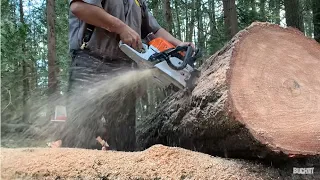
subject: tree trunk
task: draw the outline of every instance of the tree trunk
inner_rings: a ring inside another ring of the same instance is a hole
[[[274,12],[276,16],[275,23],[280,25],[281,21],[281,17],[280,19],[281,15],[280,14],[281,4],[280,0],[274,0],[276,1],[275,6],[275,12]]]
[[[181,29],[180,25],[181,26],[182,25],[180,21],[180,12],[178,8],[178,4],[177,0],[174,1],[176,15],[177,21],[177,26],[176,24],[177,29],[177,33],[176,34],[180,40],[182,40]]]
[[[23,40],[21,44],[22,51],[24,55],[24,59],[22,59],[22,70],[23,88],[23,113],[22,117],[23,121],[28,121],[29,117],[29,109],[27,103],[29,95],[29,77],[27,69],[27,65],[25,57],[26,49],[25,41],[26,39],[25,34],[23,34]],[[24,18],[23,1],[21,0],[19,0],[19,5],[20,21],[22,25],[25,25]]]
[[[55,68],[56,62],[56,48],[55,29],[55,9],[54,11],[55,5],[55,1],[53,0],[47,0],[47,19],[48,39],[48,82],[49,94],[53,94],[56,91],[57,87],[56,66]]]
[[[304,29],[305,32],[304,32],[306,36],[311,37],[313,37],[313,24],[312,20],[313,22],[312,11],[312,0],[304,0],[302,1],[303,13]]]
[[[195,15],[195,0],[192,0],[190,6],[191,4],[191,13],[190,17],[188,17],[186,22],[187,26],[186,28],[188,29],[187,33],[186,34],[186,41],[188,42],[192,42],[192,38],[194,29]]]
[[[302,32],[304,32],[304,26],[302,12],[300,5],[299,0],[284,0],[285,10],[285,14],[286,22],[287,26],[289,26],[297,28]]]
[[[202,53],[205,54],[206,54],[205,41],[204,34],[204,30],[205,32],[203,25],[203,17],[202,13],[203,11],[201,7],[202,7],[202,1],[198,0],[196,3],[196,9],[198,9],[197,13],[196,11],[197,21],[197,47],[202,50]]]
[[[313,16],[314,32],[314,36],[315,40],[319,42],[320,44],[320,1],[318,0],[313,0],[312,8],[313,10]]]
[[[209,1],[209,8],[208,12],[210,20],[210,26],[209,37],[209,41],[207,43],[208,48],[208,53],[211,54],[212,54],[218,50],[219,50],[219,42],[217,42],[218,37],[220,39],[221,39],[220,35],[217,29],[216,16],[215,11],[215,1],[213,0],[211,1]]]
[[[48,106],[49,104],[48,111],[48,115],[51,119],[53,115],[53,111],[56,104],[53,103],[56,96],[58,84],[57,78],[56,57],[56,48],[55,27],[55,0],[47,0],[47,19],[48,39],[48,56],[47,54],[48,62],[48,89],[49,101]]]
[[[166,22],[166,28],[168,32],[172,34],[173,26],[172,13],[170,4],[170,0],[162,0],[163,4],[163,10]]]
[[[319,89],[320,65],[320,45],[314,41],[305,37],[302,33],[291,28],[286,29],[273,24],[265,23],[255,23],[248,28],[240,32],[222,49],[205,62],[201,68],[201,75],[195,88],[191,93],[181,91],[167,98],[159,107],[158,111],[148,118],[138,128],[138,143],[143,149],[155,144],[161,144],[173,146],[178,146],[210,154],[231,157],[276,157],[280,155],[289,156],[311,155],[320,154],[319,136],[320,132],[320,112],[317,104],[320,97]],[[308,56],[308,61],[304,58]]]
[[[223,0],[224,18],[226,32],[226,36],[230,39],[238,32],[238,26],[237,15],[235,3],[235,0]]]
[[[266,0],[260,0],[260,13],[261,19],[262,21],[266,21],[267,20],[266,15],[265,6]]]

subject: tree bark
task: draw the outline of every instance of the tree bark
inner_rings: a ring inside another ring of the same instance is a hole
[[[56,66],[56,47],[55,28],[55,1],[53,0],[47,0],[47,19],[48,39],[48,82],[49,94],[53,94],[57,89],[57,85]]]
[[[205,38],[204,34],[205,32],[203,24],[203,17],[201,8],[202,6],[202,2],[199,0],[196,3],[196,9],[198,9],[197,13],[196,11],[197,21],[197,47],[202,50],[202,53],[205,54],[206,54],[205,42]]]
[[[299,0],[284,0],[285,10],[286,14],[285,12],[286,22],[287,26],[289,26],[297,28],[302,32],[304,32],[304,26],[302,12],[300,5]]]
[[[28,121],[29,117],[29,109],[27,103],[29,95],[29,77],[27,69],[27,65],[25,57],[26,50],[26,46],[25,42],[26,38],[26,34],[23,34],[23,40],[21,46],[22,51],[24,55],[24,59],[22,59],[22,70],[23,88],[23,113],[22,117],[23,121]],[[23,1],[21,0],[19,0],[19,5],[20,21],[22,25],[25,26],[24,15],[23,5]],[[24,28],[26,27],[22,27]]]
[[[163,8],[164,6],[163,10],[166,21],[166,28],[168,32],[172,34],[173,26],[172,13],[170,4],[170,0],[162,0],[163,4]]]
[[[182,40],[181,29],[180,25],[181,26],[182,25],[180,21],[180,10],[178,8],[178,4],[177,0],[174,1],[176,16],[177,24],[176,28],[177,26],[177,32],[176,34],[180,40]]]
[[[53,118],[55,106],[58,105],[54,103],[58,96],[57,91],[58,85],[57,76],[56,57],[57,59],[56,52],[56,46],[55,25],[55,0],[47,0],[47,24],[48,36],[47,34],[48,42],[48,52],[47,56],[48,60],[48,94],[49,98],[48,107],[48,111],[47,115],[49,119]]]
[[[201,68],[201,75],[195,88],[191,93],[181,91],[167,98],[159,107],[158,111],[145,120],[138,128],[138,143],[143,149],[155,144],[161,144],[173,146],[178,146],[210,154],[231,157],[256,157],[265,158],[274,157],[304,156],[320,154],[320,145],[318,139],[320,132],[320,112],[317,104],[320,99],[318,77],[320,77],[320,45],[293,28],[282,28],[277,25],[266,23],[255,23],[237,34],[227,45],[205,62]],[[308,62],[304,58],[308,56]]]
[[[221,36],[218,31],[217,28],[215,9],[215,1],[213,0],[211,1],[209,1],[209,9],[207,10],[208,16],[209,14],[210,23],[209,40],[207,43],[208,44],[207,47],[208,50],[207,50],[209,54],[212,54],[218,50],[219,50],[219,42],[217,42],[217,39],[222,39]]]
[[[190,6],[191,4],[191,13],[189,19],[188,18],[186,22],[187,26],[186,28],[188,29],[186,36],[186,41],[188,42],[192,42],[192,37],[194,33],[193,31],[194,31],[195,14],[195,0],[192,0]]]
[[[319,42],[320,44],[320,1],[318,0],[313,0],[312,8],[313,10],[313,16],[314,32],[314,36],[315,40]]]
[[[226,36],[230,39],[238,32],[238,26],[237,15],[235,3],[235,0],[223,0],[224,18],[226,32]]]

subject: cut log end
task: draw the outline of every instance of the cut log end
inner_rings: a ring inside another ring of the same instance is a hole
[[[229,100],[230,108],[237,120],[245,124],[255,138],[275,151],[279,150],[288,154],[318,154],[320,150],[320,46],[318,43],[305,37],[300,33],[293,29],[286,29],[278,26],[261,23],[256,23],[250,27],[237,44],[232,58],[229,79]]]
[[[320,45],[315,41],[306,37],[296,29],[290,28],[283,28],[277,25],[266,23],[252,23],[254,24],[240,32],[223,48],[204,63],[201,68],[201,75],[191,95],[184,95],[180,92],[168,98],[160,107],[157,113],[142,123],[138,131],[138,143],[143,147],[148,147],[156,143],[161,143],[167,145],[179,146],[211,154],[232,157],[257,157],[261,158],[282,156],[286,157],[320,155]]]

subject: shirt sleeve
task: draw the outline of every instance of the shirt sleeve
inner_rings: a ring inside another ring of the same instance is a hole
[[[102,8],[102,1],[100,0],[81,0],[82,1],[89,4],[97,6],[101,8]],[[72,2],[79,1],[79,0],[69,0],[69,4],[70,6]]]
[[[151,33],[156,33],[161,27],[155,18],[151,13],[148,7],[146,2],[144,1],[146,8],[147,14],[148,18],[147,16],[148,21],[146,25],[147,26],[149,31],[152,31],[150,32],[149,33],[153,32]]]

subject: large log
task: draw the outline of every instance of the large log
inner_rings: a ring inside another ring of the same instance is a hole
[[[195,88],[191,93],[181,91],[167,98],[160,106],[157,112],[142,122],[138,129],[138,143],[142,149],[158,143],[172,146],[178,146],[211,154],[232,157],[265,157],[269,155],[286,155],[283,157],[316,155],[320,153],[320,45],[315,41],[306,37],[296,29],[290,28],[283,28],[273,24],[257,22],[237,34],[223,49],[208,59],[201,68],[201,75]]]

